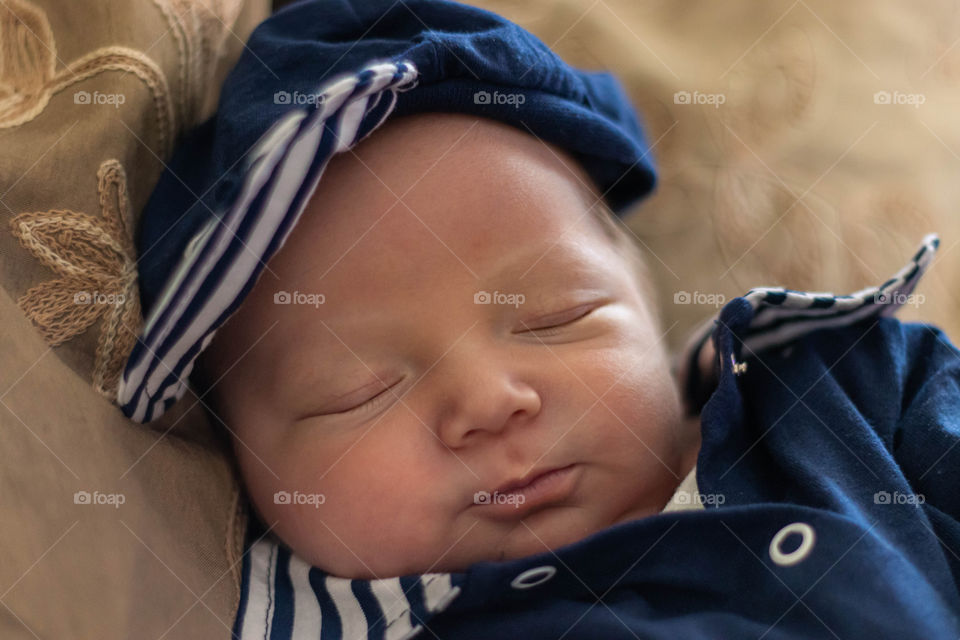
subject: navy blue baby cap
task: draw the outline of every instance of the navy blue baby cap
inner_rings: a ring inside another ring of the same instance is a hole
[[[140,295],[146,321],[118,385],[118,403],[125,415],[140,423],[157,419],[185,392],[193,364],[218,329],[238,307],[292,229],[332,156],[348,150],[392,116],[428,112],[455,112],[489,118],[513,125],[569,152],[593,178],[611,209],[619,215],[653,189],[656,180],[651,152],[636,113],[616,79],[608,73],[583,71],[569,66],[529,32],[489,11],[442,0],[307,0],[287,6],[257,26],[223,87],[216,114],[184,137],[143,210],[138,237]]]

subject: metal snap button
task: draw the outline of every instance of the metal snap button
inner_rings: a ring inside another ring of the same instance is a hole
[[[783,527],[772,539],[769,548],[769,555],[774,562],[781,566],[790,566],[798,563],[808,556],[814,545],[816,537],[814,529],[806,523],[796,522]],[[792,534],[800,534],[802,538],[800,545],[790,553],[784,553],[781,548],[784,540]]]
[[[556,573],[556,568],[552,566],[546,565],[527,570],[518,575],[511,583],[511,587],[515,589],[528,589],[539,585],[551,579]]]

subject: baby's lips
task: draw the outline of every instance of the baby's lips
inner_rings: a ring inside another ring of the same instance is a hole
[[[517,490],[521,490],[531,485],[542,477],[559,470],[568,468],[573,465],[567,465],[563,466],[556,466],[537,469],[530,472],[523,477],[518,479],[509,481],[498,487],[495,492],[504,494],[513,492]]]
[[[508,481],[492,492],[481,490],[474,493],[473,506],[483,507],[484,511],[495,517],[515,518],[524,516],[531,511],[566,499],[574,492],[580,473],[580,466],[575,463],[563,466],[544,468],[534,471],[519,479]]]

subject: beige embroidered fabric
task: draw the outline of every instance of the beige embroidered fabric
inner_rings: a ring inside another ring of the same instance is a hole
[[[94,367],[94,389],[113,401],[123,363],[136,341],[136,335],[126,328],[137,327],[141,319],[136,279],[136,269],[126,175],[120,163],[113,159],[103,162],[97,175],[101,218],[66,210],[22,213],[11,220],[12,232],[37,259],[63,277],[45,281],[29,289],[19,300],[20,308],[34,322],[49,345],[54,347],[82,332],[102,316],[106,316],[100,334]]]
[[[228,638],[236,605],[244,518],[228,456],[215,446],[208,421],[190,394],[151,429],[131,425],[111,403],[114,384],[141,321],[132,240],[140,212],[181,132],[213,112],[221,83],[253,26],[268,14],[268,0],[0,0],[0,477],[0,636],[7,638]],[[797,289],[847,291],[878,283],[900,265],[926,231],[939,231],[944,242],[929,276],[900,317],[935,321],[957,340],[960,219],[952,209],[960,188],[960,126],[952,110],[960,77],[960,15],[948,4],[928,4],[921,13],[893,0],[749,2],[595,0],[483,0],[474,3],[503,14],[535,33],[573,64],[616,71],[646,118],[661,177],[660,189],[629,221],[650,252],[668,344],[678,347],[688,331],[726,300],[757,284],[783,284]]]
[[[238,595],[240,537],[244,529],[236,485],[226,454],[213,444],[207,417],[186,403],[152,430],[130,424],[111,402],[121,368],[142,323],[136,280],[136,220],[180,133],[213,112],[223,78],[237,58],[252,27],[268,14],[268,0],[0,0],[0,364],[0,638],[228,638]]]

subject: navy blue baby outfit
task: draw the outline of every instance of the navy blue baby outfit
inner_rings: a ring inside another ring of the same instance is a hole
[[[242,638],[541,638],[743,639],[747,638],[950,639],[960,638],[960,445],[960,353],[940,330],[929,325],[902,323],[890,315],[905,301],[933,256],[938,241],[931,235],[909,265],[884,284],[846,296],[758,288],[727,303],[685,356],[694,362],[706,339],[714,340],[716,379],[695,367],[687,377],[689,398],[700,384],[713,388],[701,410],[702,446],[695,472],[701,496],[724,496],[720,501],[704,500],[704,509],[664,513],[613,526],[574,544],[513,561],[476,563],[463,572],[364,580],[338,579],[308,565],[253,527],[244,564],[243,594],[234,632]]]

